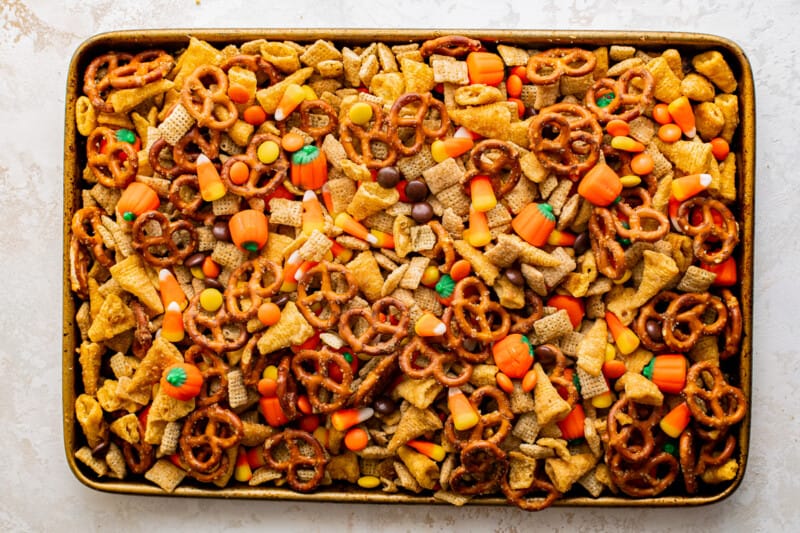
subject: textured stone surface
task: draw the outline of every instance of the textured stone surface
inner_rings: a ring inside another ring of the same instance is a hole
[[[0,370],[5,385],[0,388],[0,475],[4,488],[0,501],[0,531],[41,531],[55,526],[67,531],[110,529],[131,531],[260,529],[318,531],[343,530],[366,531],[446,530],[521,531],[533,529],[568,531],[643,530],[686,531],[695,530],[772,531],[792,529],[800,519],[795,497],[800,456],[796,385],[800,367],[796,354],[797,314],[800,286],[795,280],[800,250],[798,234],[797,118],[800,114],[795,85],[800,75],[796,1],[749,2],[642,0],[627,8],[611,0],[585,0],[530,2],[454,0],[365,1],[308,1],[183,0],[122,2],[109,0],[0,0],[0,217],[0,270],[3,274],[5,310],[0,313]],[[758,121],[754,357],[754,401],[750,463],[742,486],[730,499],[708,508],[652,510],[556,508],[534,516],[512,509],[343,505],[131,497],[98,493],[81,486],[70,474],[63,456],[60,383],[62,158],[64,85],[70,55],[80,42],[97,32],[128,28],[255,27],[383,27],[623,29],[693,31],[721,34],[741,44],[751,60],[756,80]]]

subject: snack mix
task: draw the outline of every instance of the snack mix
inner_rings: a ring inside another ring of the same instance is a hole
[[[85,160],[69,246],[70,274],[80,338],[75,414],[82,432],[75,457],[100,478],[150,481],[170,493],[183,483],[209,488],[265,485],[299,491],[350,490],[423,495],[460,506],[479,495],[498,496],[525,510],[540,510],[561,497],[612,494],[640,497],[704,494],[738,476],[737,434],[748,403],[737,383],[742,319],[737,293],[736,158],[729,148],[738,124],[737,80],[722,54],[712,50],[685,58],[675,49],[643,50],[630,46],[537,49],[450,35],[426,41],[349,47],[323,40],[307,43],[258,40],[219,48],[193,37],[182,51],[109,52],[90,59],[76,107],[81,162]]]

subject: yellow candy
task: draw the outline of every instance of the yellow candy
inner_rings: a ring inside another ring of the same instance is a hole
[[[372,107],[368,104],[363,102],[357,102],[350,107],[349,114],[350,120],[355,124],[363,126],[371,120],[373,115]]]
[[[280,148],[276,142],[272,141],[265,141],[259,145],[257,152],[257,156],[260,161],[265,164],[270,164],[277,160],[280,154]]]
[[[615,340],[617,347],[622,354],[627,355],[631,353],[638,348],[640,341],[634,332],[627,328],[626,328],[619,337]]]
[[[278,375],[278,371],[277,367],[273,365],[268,365],[262,373],[262,378],[267,379],[277,380]]]
[[[621,278],[612,281],[616,284],[620,285],[625,283],[630,278],[632,274],[632,270],[626,270],[624,274]]]
[[[613,395],[608,391],[597,396],[592,397],[591,401],[592,405],[596,408],[608,408],[612,403],[613,399]]]
[[[449,157],[446,152],[445,145],[444,141],[439,140],[435,140],[431,145],[431,154],[434,160],[439,163],[445,160]]]
[[[203,309],[209,312],[215,312],[223,305],[223,295],[219,290],[212,288],[207,288],[200,293],[200,304]]]
[[[317,100],[318,98],[315,92],[310,86],[306,85],[302,85],[301,88],[303,89],[305,96],[305,100]]]
[[[627,175],[620,178],[621,184],[622,182],[623,187],[628,188],[638,186],[641,182],[641,177],[634,175]]]
[[[421,279],[421,283],[425,286],[431,287],[436,285],[440,278],[440,273],[438,267],[431,265],[426,268]]]
[[[195,266],[197,267],[192,267],[190,270],[191,274],[196,278],[201,280],[205,279],[205,275],[202,270],[202,266]]]
[[[607,342],[605,349],[605,361],[611,361],[615,359],[616,355],[616,351],[615,347],[611,344]]]
[[[375,476],[361,476],[357,481],[358,485],[363,488],[370,489],[378,487],[380,484],[380,479]]]

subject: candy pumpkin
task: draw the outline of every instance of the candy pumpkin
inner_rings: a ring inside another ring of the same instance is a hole
[[[471,52],[466,59],[469,80],[471,84],[482,84],[495,86],[502,82],[505,77],[505,65],[502,59],[499,55],[488,52]]]
[[[511,225],[516,233],[530,244],[539,247],[544,245],[547,241],[549,236],[555,227],[555,217],[551,206],[547,203],[541,204],[532,204],[527,205],[512,221]]]
[[[496,366],[509,378],[522,378],[531,366],[533,362],[533,350],[527,338],[520,334],[512,334],[497,342],[493,346],[493,355]]]
[[[643,370],[642,374],[649,379],[663,392],[670,394],[679,394],[685,388],[687,372],[687,360],[682,354],[666,354],[654,357]]]
[[[131,222],[138,216],[145,212],[155,210],[160,206],[160,200],[156,192],[146,184],[134,181],[127,186],[117,203],[117,210],[124,220]]]
[[[243,250],[253,252],[258,251],[266,244],[268,236],[268,220],[266,216],[263,212],[251,209],[240,211],[232,216],[229,221],[229,228],[232,240],[236,246]]]
[[[163,373],[161,381],[161,389],[164,393],[173,398],[182,401],[187,401],[197,396],[200,392],[204,380],[201,372],[198,367],[192,364],[184,363],[179,363],[168,367]]]
[[[306,145],[292,155],[291,180],[293,185],[309,190],[319,189],[327,180],[328,173],[327,168],[327,161],[324,153],[315,146],[311,145]]]

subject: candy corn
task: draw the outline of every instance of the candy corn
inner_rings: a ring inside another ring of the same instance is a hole
[[[472,405],[460,389],[452,387],[448,389],[448,408],[453,418],[454,426],[456,430],[461,431],[467,430],[473,427],[479,422],[480,418],[479,413],[474,409]]]
[[[690,138],[696,137],[695,117],[689,100],[686,96],[682,96],[668,104],[668,110],[673,120],[681,129],[684,135]]]
[[[172,302],[178,303],[180,310],[184,310],[189,303],[184,292],[174,275],[168,269],[163,269],[159,271],[159,291],[162,302],[165,308]]]
[[[591,403],[593,407],[600,409],[604,409],[610,407],[614,399],[613,395],[609,390],[591,398]]]
[[[497,202],[491,182],[488,176],[478,175],[470,180],[470,186],[471,206],[477,211],[482,212],[486,212],[492,209],[496,206]]]
[[[239,447],[234,472],[234,478],[240,482],[248,482],[252,477],[252,470],[249,463],[247,455],[243,447]]]
[[[572,246],[576,240],[576,236],[573,234],[568,232],[564,232],[557,230],[553,230],[548,237],[547,244],[555,246]]]
[[[354,426],[367,420],[373,416],[374,412],[373,408],[365,407],[366,408],[354,409],[342,409],[331,414],[330,421],[334,428],[338,431],[344,431]]]
[[[449,158],[454,158],[464,154],[473,147],[474,142],[470,135],[466,137],[453,137],[434,141],[431,146],[431,155],[436,162],[441,162]]]
[[[645,148],[643,144],[629,137],[625,136],[614,136],[611,141],[611,146],[616,149],[624,151],[637,153],[639,152],[643,152]]]
[[[324,232],[324,218],[321,205],[314,190],[307,190],[304,194],[302,202],[303,211],[302,218],[302,232],[307,235],[311,235],[315,229]]]
[[[258,446],[248,449],[246,453],[248,463],[252,469],[258,468],[266,464],[262,451],[263,446]]]
[[[275,121],[284,121],[300,104],[306,98],[306,93],[300,85],[291,82],[287,87],[279,102],[278,106],[274,114]]]
[[[208,157],[201,153],[197,159],[197,174],[200,191],[202,199],[207,202],[211,202],[222,198],[226,192],[226,188],[220,177],[218,171]]]
[[[674,179],[671,184],[672,195],[676,200],[683,201],[696,195],[706,190],[711,183],[712,179],[712,175],[703,173],[704,174],[697,174],[689,175]]]
[[[687,427],[691,420],[691,415],[690,410],[686,402],[682,402],[675,407],[663,417],[659,424],[662,430],[668,435],[673,438],[678,438],[684,429]]]
[[[304,261],[297,270],[294,275],[294,281],[298,281],[311,269],[318,264],[318,262],[308,261]]]
[[[179,304],[174,301],[169,303],[165,312],[162,324],[161,335],[167,340],[171,342],[180,342],[184,337],[184,331],[183,318]]]
[[[370,229],[370,236],[374,237],[375,239],[374,245],[381,248],[390,249],[394,249],[394,239],[392,235],[388,233],[374,229]]]
[[[611,311],[606,311],[605,316],[606,321],[614,339],[617,347],[622,354],[627,355],[631,353],[638,348],[640,341],[634,332],[629,328],[623,325],[616,316]]]
[[[335,215],[333,207],[333,202],[332,197],[328,183],[322,184],[321,190],[324,204],[326,208],[331,215]]]
[[[333,257],[343,263],[349,262],[352,257],[353,253],[350,249],[346,248],[334,240],[330,251],[332,252]]]
[[[417,335],[424,337],[430,337],[442,335],[446,332],[446,325],[438,318],[430,312],[424,312],[416,322],[414,328]]]
[[[338,214],[337,214],[334,220],[334,224],[342,229],[351,236],[364,240],[373,245],[378,244],[378,238],[372,234],[361,224],[353,219],[349,214],[343,212]]]
[[[579,402],[566,417],[557,423],[564,439],[570,440],[584,437],[584,429],[585,413],[582,406]]]
[[[433,460],[438,462],[444,460],[446,453],[443,447],[432,442],[417,440],[410,440],[405,444]]]
[[[473,247],[481,247],[490,243],[492,238],[491,233],[489,229],[487,215],[483,212],[479,211],[470,205],[469,218],[469,227],[463,232],[466,241]]]

